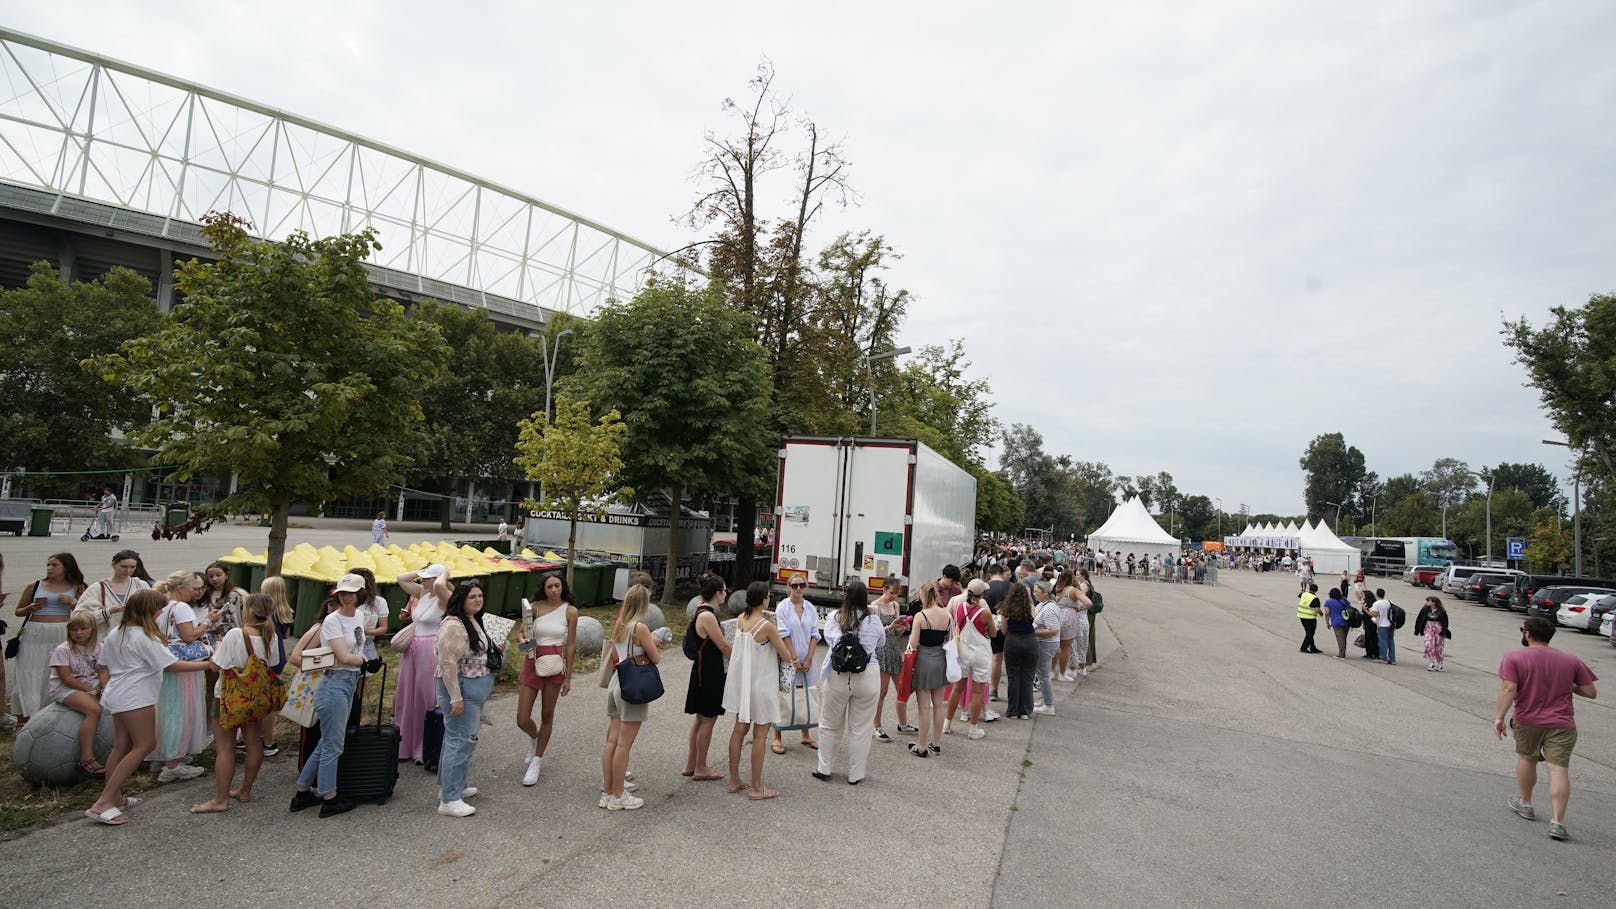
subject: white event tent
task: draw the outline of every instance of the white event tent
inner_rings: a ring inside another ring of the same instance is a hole
[[[1181,542],[1170,535],[1152,518],[1139,498],[1133,497],[1117,508],[1100,528],[1088,534],[1088,545],[1091,549],[1121,553],[1124,559],[1129,552],[1138,555],[1175,555],[1181,551]]]
[[[1320,574],[1336,574],[1342,572],[1356,573],[1361,567],[1362,553],[1358,548],[1342,542],[1321,519],[1316,526],[1309,525],[1302,527],[1300,539],[1302,557],[1313,559],[1315,573]]]

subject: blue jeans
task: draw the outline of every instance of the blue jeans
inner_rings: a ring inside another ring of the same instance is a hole
[[[1050,707],[1054,706],[1052,679],[1052,660],[1058,654],[1059,646],[1058,638],[1039,639],[1039,650],[1037,674],[1041,688],[1041,693],[1044,704]]]
[[[444,718],[444,734],[438,773],[440,789],[440,801],[446,803],[460,800],[467,781],[469,766],[476,744],[475,735],[478,730],[485,701],[492,691],[494,676],[491,674],[474,678],[460,677],[459,684],[463,707],[460,717],[451,716],[451,702],[449,693],[441,678],[435,681],[438,707]]]
[[[1395,662],[1395,644],[1394,637],[1395,629],[1389,626],[1376,628],[1380,652],[1380,659],[1389,663]]]
[[[345,746],[345,736],[358,677],[356,671],[333,671],[327,670],[315,696],[315,715],[319,724],[321,739],[298,777],[297,786],[301,789],[313,788],[320,796],[330,796],[336,792],[338,762]]]

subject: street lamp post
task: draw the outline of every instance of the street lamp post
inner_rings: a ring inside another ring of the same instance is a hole
[[[1485,562],[1488,568],[1492,567],[1491,507],[1493,491],[1493,480],[1491,475],[1470,471],[1472,475],[1484,480],[1487,485],[1485,532],[1486,536],[1485,547]]]
[[[548,337],[541,335],[541,356],[544,362],[546,379],[545,392],[545,424],[549,424],[551,419],[553,375],[561,346],[561,340],[574,332],[569,328],[558,332],[555,336],[555,343],[553,350],[548,343]],[[538,497],[541,502],[544,497],[543,486],[541,482]]]
[[[1334,506],[1336,510],[1335,517],[1335,525],[1339,527],[1339,522],[1341,503],[1335,502],[1322,502],[1322,504]]]
[[[1220,542],[1223,539],[1221,531],[1221,520],[1223,508],[1222,509],[1221,498],[1216,498],[1215,501],[1218,511],[1217,520],[1218,518],[1218,524],[1217,537]]]
[[[873,361],[883,360],[910,353],[911,347],[905,346],[878,352],[868,353],[866,357],[867,382],[869,390],[870,406],[870,436],[875,438],[877,429],[876,397],[873,379]]]
[[[1574,574],[1579,577],[1583,575],[1582,566],[1582,557],[1580,511],[1580,456],[1574,469],[1573,520],[1574,544]],[[1569,443],[1555,440],[1542,440],[1543,444],[1547,445],[1570,448]],[[1596,565],[1596,575],[1598,574]]]

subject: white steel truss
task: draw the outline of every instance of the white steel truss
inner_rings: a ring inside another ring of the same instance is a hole
[[[210,211],[226,209],[250,220],[259,236],[278,239],[300,229],[316,237],[374,227],[383,246],[371,263],[396,286],[405,275],[421,279],[423,291],[468,288],[473,294],[437,294],[472,302],[485,295],[544,308],[584,314],[608,300],[634,293],[652,269],[672,270],[667,254],[647,243],[530,196],[366,138],[177,78],[0,27],[0,180],[53,195],[55,209],[89,200],[155,216],[140,219],[164,236],[194,237],[197,220]]]

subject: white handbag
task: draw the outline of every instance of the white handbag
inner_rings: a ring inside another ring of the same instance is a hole
[[[329,646],[317,648],[305,649],[302,654],[301,668],[304,672],[318,669],[328,669],[335,666],[336,659],[334,651]]]

